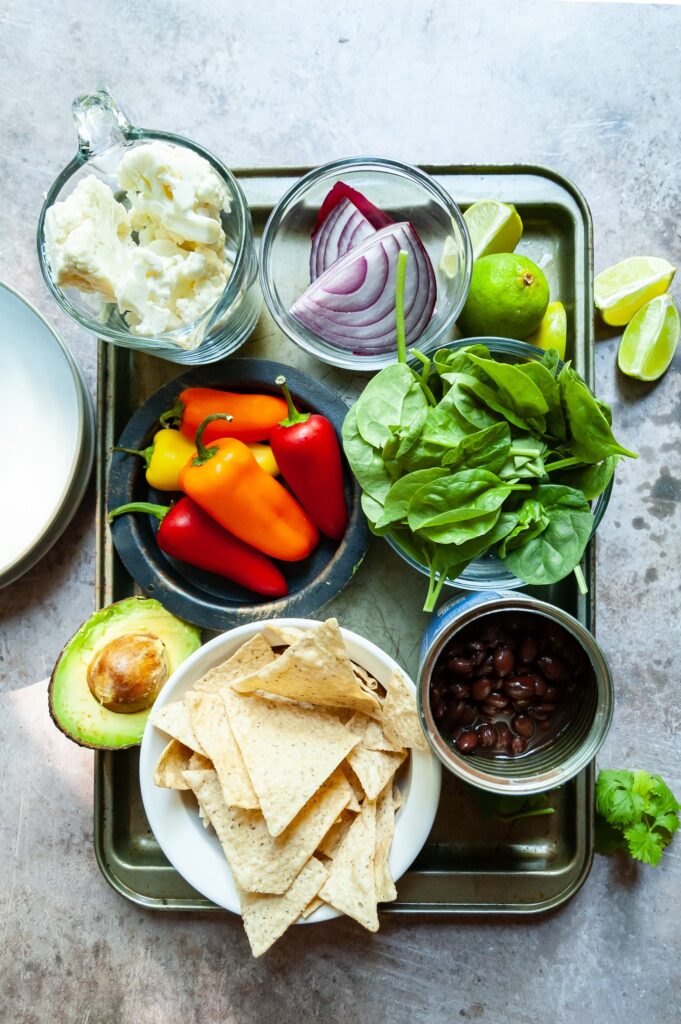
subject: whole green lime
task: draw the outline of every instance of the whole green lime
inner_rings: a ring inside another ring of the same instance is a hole
[[[542,270],[527,257],[513,253],[495,253],[478,259],[474,264],[468,297],[457,324],[465,336],[500,336],[523,340],[538,327],[546,311],[549,300],[549,287]]]

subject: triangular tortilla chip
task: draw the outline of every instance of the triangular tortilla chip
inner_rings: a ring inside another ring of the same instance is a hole
[[[330,859],[334,858],[338,850],[355,818],[354,814],[347,812],[347,807],[346,810],[341,816],[331,827],[319,844],[317,851]]]
[[[361,737],[361,745],[367,749],[401,753],[405,750],[403,746],[397,746],[386,737],[381,724],[375,720],[364,715],[360,712],[355,712],[351,719],[346,724],[347,729]]]
[[[380,701],[355,675],[336,619],[330,619],[298,638],[279,658],[269,665],[234,682],[233,687],[237,692],[248,693],[256,690],[322,706],[348,708],[380,717],[381,707]]]
[[[280,835],[320,786],[333,772],[358,741],[334,716],[315,708],[306,708],[287,702],[268,700],[255,696],[241,696],[226,688],[223,695],[230,723],[271,835]]]
[[[154,783],[157,787],[181,790],[187,790],[189,787],[182,775],[183,770],[188,768],[192,755],[192,751],[175,739],[171,739],[161,755],[154,771]]]
[[[373,933],[378,930],[375,868],[374,863],[376,832],[376,802],[366,801],[347,834],[330,865],[329,876],[319,892],[319,896],[338,910],[353,918]]]
[[[188,764],[188,770],[213,770],[213,763],[209,758],[197,753],[193,753]]]
[[[285,627],[275,626],[266,626],[261,635],[268,643],[272,647],[285,646],[289,646],[297,641],[306,631],[298,627],[289,626]]]
[[[282,895],[262,895],[239,891],[239,895],[244,926],[254,956],[259,957],[294,923],[318,893],[328,874],[326,869],[319,860],[313,857],[305,865],[288,890]]]
[[[270,646],[262,634],[257,634],[242,645],[228,660],[210,670],[194,685],[193,689],[199,692],[215,692],[230,684],[233,680],[252,673],[264,667],[275,659]]]
[[[393,672],[387,687],[387,694],[383,704],[382,724],[385,735],[395,746],[428,750],[428,745],[420,725],[417,709],[415,692],[400,673]]]
[[[189,692],[185,697],[192,728],[217,773],[227,805],[254,810],[259,804],[229,722],[226,708],[221,693],[195,693]]]
[[[368,799],[372,801],[376,800],[380,793],[391,779],[406,757],[406,751],[399,753],[368,750],[361,744],[348,754],[347,760],[359,780]]]
[[[324,901],[320,897],[315,897],[302,912],[301,917],[304,919],[308,918],[315,911],[320,907],[324,905]]]
[[[333,822],[347,804],[351,794],[350,786],[342,773],[336,772],[321,787],[285,831],[275,839],[270,835],[261,812],[226,806],[216,772],[186,772],[184,776],[217,833],[237,885],[242,889],[255,892],[280,894],[285,892],[303,866],[310,858]]]
[[[397,891],[389,868],[389,859],[395,825],[393,799],[392,782],[390,782],[381,793],[376,803],[376,841],[374,862],[376,881],[376,897],[378,902],[389,902],[395,900],[397,896]]]
[[[204,755],[205,753],[193,731],[189,718],[188,710],[183,699],[170,703],[159,709],[153,708],[149,718],[150,722],[156,727],[179,741],[192,750]]]

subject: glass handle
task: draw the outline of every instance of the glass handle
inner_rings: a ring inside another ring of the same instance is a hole
[[[78,138],[79,150],[83,157],[90,158],[102,155],[113,147],[122,145],[137,133],[124,112],[106,88],[76,97],[72,104],[72,112]]]

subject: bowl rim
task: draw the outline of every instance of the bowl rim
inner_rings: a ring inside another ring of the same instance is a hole
[[[126,147],[140,143],[160,141],[191,150],[208,162],[229,187],[239,228],[239,238],[236,258],[221,295],[209,309],[189,323],[173,330],[149,336],[137,335],[108,327],[106,323],[88,316],[76,308],[67,295],[54,281],[47,256],[45,236],[45,220],[48,209],[54,205],[60,192],[74,174],[97,160],[80,150],[59,173],[46,193],[37,222],[36,243],[39,263],[44,281],[61,308],[69,317],[90,333],[115,343],[120,342],[121,336],[137,341],[140,349],[155,350],[160,354],[167,350],[177,350],[177,340],[190,335],[208,320],[218,320],[239,295],[243,277],[248,268],[249,239],[253,238],[250,223],[250,211],[244,192],[233,173],[210,151],[196,142],[178,134],[128,125],[123,132]]]
[[[396,815],[396,822],[390,858],[391,870],[396,880],[407,871],[426,842],[436,815],[439,802],[442,773],[440,763],[430,750],[413,749],[411,753],[404,800]],[[229,906],[206,891],[215,887],[205,885],[205,877],[198,870],[188,878],[184,861],[180,868],[173,842],[176,833],[170,828],[170,843],[161,823],[164,814],[179,812],[184,803],[179,791],[157,789],[153,783],[154,758],[167,743],[167,738],[147,719],[140,747],[139,768],[140,787],[144,809],[153,833],[166,856],[176,870],[198,891],[218,905],[239,914],[238,899]],[[243,624],[218,635],[190,655],[176,670],[162,689],[154,706],[162,707],[169,702],[177,689],[186,690],[202,675],[238,649],[247,639],[269,627],[308,628],[320,624],[318,619],[283,617]],[[369,662],[367,669],[375,674],[377,663],[385,673],[385,682],[396,669],[413,689],[416,696],[416,684],[395,660],[376,644],[350,629],[340,626],[344,640],[362,652]],[[341,916],[340,912],[324,906],[299,923],[313,924]],[[199,824],[197,834],[212,839]],[[220,849],[221,863],[224,871],[225,857]],[[399,830],[400,844],[394,845]]]
[[[420,351],[428,354],[439,345],[442,337],[452,326],[464,305],[470,284],[473,266],[472,243],[459,205],[435,178],[419,167],[398,160],[377,156],[361,155],[354,157],[337,159],[315,167],[296,180],[273,207],[263,230],[260,246],[259,277],[261,290],[266,308],[284,335],[301,349],[327,363],[341,368],[372,373],[393,361],[396,353],[391,352],[370,356],[358,356],[345,350],[335,348],[318,337],[291,317],[271,286],[270,261],[272,246],[283,217],[293,203],[302,199],[311,186],[326,177],[331,178],[344,171],[371,170],[384,174],[406,177],[436,198],[446,210],[457,230],[463,247],[462,271],[459,294],[435,335],[425,342],[418,340],[417,345]]]
[[[464,782],[488,792],[509,796],[527,796],[551,790],[569,781],[593,761],[606,738],[612,721],[615,697],[612,676],[605,654],[591,631],[570,613],[561,608],[527,594],[511,591],[469,593],[452,599],[438,610],[434,628],[424,638],[417,680],[417,701],[421,725],[432,750],[445,767]],[[499,612],[514,611],[540,615],[557,623],[574,636],[583,648],[592,666],[597,701],[592,722],[580,746],[563,764],[539,773],[504,777],[473,764],[450,747],[435,723],[430,706],[430,688],[433,669],[439,655],[451,636],[477,619]],[[459,604],[461,613],[458,617],[450,615]]]
[[[439,346],[428,354],[432,357],[443,349],[457,350],[476,344],[486,344],[492,353],[497,351],[511,355],[528,355],[538,361],[545,354],[545,350],[526,341],[495,336],[475,336],[469,338],[459,339]],[[454,579],[447,577],[443,585],[445,588],[472,592],[479,591],[493,592],[501,589],[506,590],[519,589],[527,585],[523,580],[508,571],[504,574],[488,580],[466,579],[467,566],[461,575]],[[614,473],[608,484],[601,494],[593,500],[591,510],[594,517],[589,543],[595,535],[608,508],[614,486],[615,478]],[[386,534],[384,538],[393,551],[412,568],[424,576],[429,577],[429,570],[401,548],[390,535]],[[558,366],[562,368],[566,361],[559,358]],[[414,366],[419,365],[416,360],[410,360]],[[594,393],[590,387],[589,392]]]

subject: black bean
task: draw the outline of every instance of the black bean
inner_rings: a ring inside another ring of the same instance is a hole
[[[538,673],[534,673],[528,678],[532,678],[533,682],[534,695],[541,697],[545,695],[547,691],[547,685],[545,679]]]
[[[486,702],[479,706],[479,714],[486,718],[495,718],[499,713],[500,709]]]
[[[532,636],[528,636],[521,642],[519,650],[519,656],[521,661],[527,663],[533,662],[537,657],[539,651],[537,640]]]
[[[485,650],[481,650],[483,651],[472,652],[469,657],[471,665],[475,668],[479,668],[485,661],[487,656]]]
[[[498,729],[492,724],[484,724],[479,726],[477,730],[480,746],[484,748],[492,748],[497,745],[498,735]]]
[[[467,726],[472,725],[476,720],[478,713],[476,708],[470,703],[465,702],[459,719],[462,725]]]
[[[492,681],[487,677],[481,677],[472,685],[471,694],[474,700],[480,702],[485,701],[491,693],[493,689]]]
[[[497,723],[496,730],[497,728],[497,749],[503,750],[507,750],[513,737],[510,728],[506,722]]]
[[[447,665],[450,671],[457,675],[469,676],[472,671],[472,666],[470,660],[463,657],[458,656],[449,659]]]
[[[481,666],[480,671],[480,675],[490,675],[495,672],[493,655],[489,655],[484,661]]]
[[[553,685],[549,685],[542,696],[545,701],[554,702],[559,700],[561,696],[561,690],[557,687]]]
[[[545,701],[535,706],[535,710],[547,713],[550,715],[555,711],[556,707],[555,703],[547,702]]]
[[[471,730],[466,730],[459,735],[456,741],[456,746],[461,753],[468,753],[474,751],[478,745],[478,736],[476,732]]]
[[[513,709],[516,711],[523,711],[531,707],[533,703],[532,699],[525,699],[523,700],[516,700],[512,702]]]
[[[433,715],[436,720],[442,719],[445,715],[446,710],[445,705],[440,701],[432,702],[432,707]]]
[[[512,720],[511,725],[515,732],[526,739],[531,738],[535,730],[534,724],[529,716],[520,714],[515,716]]]
[[[448,694],[453,698],[459,700],[468,699],[471,691],[470,685],[461,682],[457,682],[450,685],[448,689]]]
[[[508,697],[495,691],[490,694],[486,700],[486,704],[500,710],[508,707],[509,701]]]
[[[521,736],[515,736],[511,739],[510,746],[510,750],[512,754],[521,754],[526,750],[527,742],[525,738]]]
[[[503,689],[505,694],[512,699],[517,699],[522,700],[532,698],[534,691],[534,686],[528,677],[513,676],[505,680],[503,684]]]
[[[513,672],[515,661],[513,650],[507,646],[503,646],[497,648],[494,654],[494,668],[498,676],[503,677],[510,675]]]
[[[568,669],[564,662],[559,658],[552,655],[543,655],[538,661],[538,667],[549,681],[554,682],[563,682],[567,680],[570,674]]]

